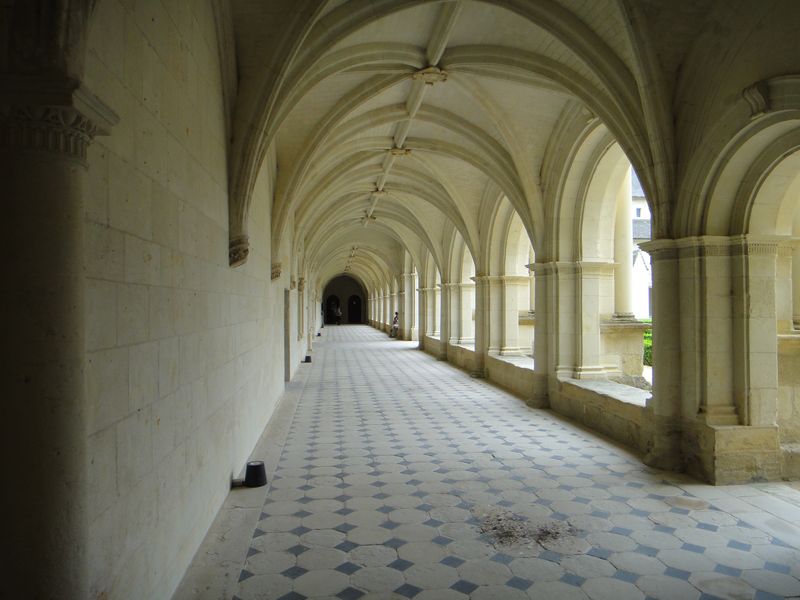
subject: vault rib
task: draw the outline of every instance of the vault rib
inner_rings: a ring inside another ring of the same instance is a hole
[[[445,52],[459,13],[463,5],[462,0],[443,3],[433,28],[426,52],[429,66],[412,75],[413,81],[411,90],[405,104],[408,116],[397,123],[393,137],[394,141],[394,148],[390,149],[382,165],[383,172],[377,178],[375,188],[376,192],[383,192],[387,180],[396,161],[396,157],[405,154],[396,151],[404,148],[412,123],[424,101],[426,91],[437,81],[443,81],[447,78],[446,73],[436,68]],[[377,202],[380,196],[373,194],[371,198],[371,205],[365,213],[364,226],[368,224]]]

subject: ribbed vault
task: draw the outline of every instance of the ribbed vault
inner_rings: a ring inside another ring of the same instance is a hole
[[[476,261],[475,273],[485,273],[490,259],[491,226],[502,202],[518,216],[538,255],[559,254],[546,230],[562,210],[544,185],[564,167],[551,158],[562,151],[558,138],[576,118],[603,128],[632,161],[653,204],[659,205],[659,169],[668,164],[655,156],[670,149],[650,147],[648,133],[659,127],[636,76],[647,53],[636,53],[628,8],[622,0],[579,7],[568,1],[510,2],[401,0],[271,3],[267,12],[262,3],[242,0],[233,3],[236,34],[243,42],[237,50],[242,83],[232,153],[231,236],[240,241],[246,234],[251,181],[273,156],[276,175],[271,220],[271,252],[276,271],[291,269],[293,276],[315,279],[317,287],[339,272],[356,272],[368,288],[386,289],[392,276],[403,272],[403,256],[409,256],[417,272],[431,264],[447,279],[450,270],[446,262],[456,236]],[[281,62],[261,63],[258,28],[272,30],[284,18],[293,35],[278,43]],[[291,259],[281,250],[290,239],[294,251]]]

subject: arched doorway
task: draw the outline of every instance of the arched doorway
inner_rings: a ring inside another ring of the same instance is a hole
[[[341,311],[341,324],[358,324],[364,322],[364,311],[366,295],[360,282],[354,278],[347,275],[339,275],[328,282],[324,289],[323,296],[325,304],[325,324],[336,324],[335,310],[338,306]]]
[[[350,296],[348,303],[347,312],[348,323],[363,323],[362,314],[362,301],[360,296],[354,294]]]
[[[325,321],[326,324],[331,324],[336,323],[336,315],[335,317],[336,308],[341,306],[339,298],[337,295],[331,295],[326,298]]]

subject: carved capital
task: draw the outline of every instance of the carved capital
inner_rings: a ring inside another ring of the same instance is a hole
[[[777,237],[748,235],[746,236],[738,236],[731,239],[731,247],[730,254],[734,256],[780,256],[787,257],[791,256],[791,248],[782,244],[783,240]]]
[[[302,293],[305,289],[306,279],[301,277],[298,281],[297,284],[298,291]]]
[[[679,258],[684,259],[724,257],[730,256],[731,252],[731,238],[723,236],[696,236],[694,237],[681,238],[675,241],[676,246]]]
[[[87,118],[75,109],[70,107],[50,106],[16,107],[0,107],[0,145],[22,151],[30,150],[60,153],[85,162],[87,149],[96,133],[96,126]]]
[[[432,85],[438,82],[443,82],[447,80],[448,76],[447,72],[438,68],[438,67],[431,66],[420,70],[412,74],[412,80],[424,82],[427,85]]]
[[[249,238],[245,235],[232,238],[229,242],[229,265],[232,267],[240,266],[246,262],[249,254]]]
[[[647,242],[643,242],[638,244],[641,250],[642,250],[650,255],[652,261],[669,260],[675,260],[678,256],[678,250],[675,241],[671,239],[657,239]]]
[[[36,76],[9,75],[3,79],[5,84],[0,91],[0,146],[18,151],[52,152],[85,162],[87,148],[96,135],[107,135],[119,119],[113,111],[75,79],[65,78],[50,79]]]
[[[274,280],[280,278],[282,271],[282,264],[280,263],[273,263],[271,269],[271,280]]]

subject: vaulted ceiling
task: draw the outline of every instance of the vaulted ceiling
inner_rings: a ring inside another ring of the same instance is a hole
[[[654,59],[637,41],[642,34],[631,25],[641,14],[625,0],[507,0],[502,2],[406,0],[293,1],[234,0],[232,4],[239,78],[233,146],[233,192],[244,205],[255,175],[269,148],[273,148],[278,171],[272,215],[273,255],[289,235],[303,248],[307,266],[328,277],[349,269],[370,280],[368,270],[402,272],[404,249],[418,266],[429,256],[441,270],[448,243],[460,236],[473,257],[481,256],[494,208],[505,199],[514,207],[534,244],[542,237],[549,211],[543,181],[543,162],[558,147],[559,122],[581,110],[584,120],[601,120],[629,156],[651,201],[668,195],[672,179],[668,124],[664,121],[661,90],[647,70]],[[694,3],[696,13],[706,3]]]

